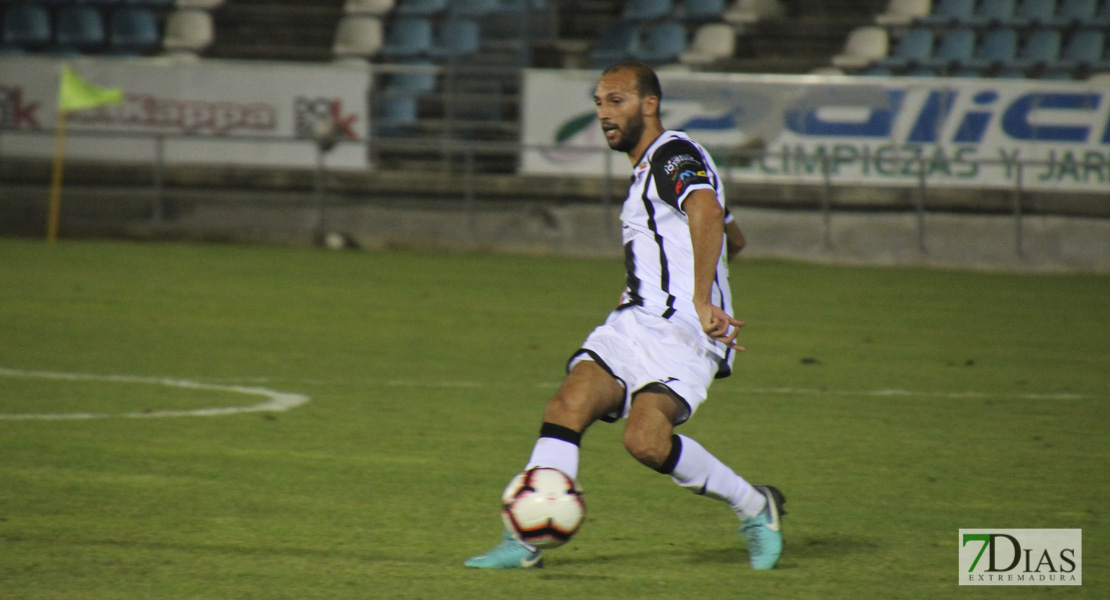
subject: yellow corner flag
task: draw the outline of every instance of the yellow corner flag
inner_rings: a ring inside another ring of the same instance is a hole
[[[58,97],[58,108],[61,113],[95,107],[107,104],[116,104],[123,101],[123,91],[119,88],[110,88],[98,86],[83,79],[67,65],[62,65]]]
[[[62,65],[58,95],[58,119],[47,229],[47,242],[53,244],[57,239],[59,224],[61,187],[65,148],[65,134],[67,118],[70,112],[110,104],[117,104],[123,102],[123,93],[121,89],[103,87],[87,82],[67,65]]]

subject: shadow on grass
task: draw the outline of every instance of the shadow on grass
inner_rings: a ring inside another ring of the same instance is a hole
[[[878,551],[880,546],[874,539],[833,533],[821,537],[808,536],[797,538],[791,538],[788,532],[784,542],[784,549],[781,561],[776,568],[783,569],[797,568],[806,561],[830,558],[841,558],[849,555],[870,554]],[[747,563],[748,555],[742,541],[738,540],[736,547],[709,549],[690,553],[689,562],[700,564],[724,564]]]

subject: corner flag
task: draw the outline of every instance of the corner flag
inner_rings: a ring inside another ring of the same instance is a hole
[[[100,106],[107,104],[116,104],[123,101],[123,93],[121,89],[102,87],[91,83],[83,79],[67,65],[62,65],[58,96],[58,108],[60,112],[67,112]]]
[[[61,187],[64,156],[66,123],[70,112],[110,104],[117,104],[123,102],[123,93],[121,89],[98,86],[84,80],[67,65],[62,65],[58,93],[58,121],[47,227],[47,240],[51,245],[57,240],[59,223]]]

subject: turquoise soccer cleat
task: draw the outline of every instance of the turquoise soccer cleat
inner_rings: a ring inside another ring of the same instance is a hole
[[[474,568],[497,569],[543,568],[542,555],[540,550],[527,547],[505,529],[501,543],[485,554],[472,557],[465,561],[464,566]]]
[[[741,523],[740,534],[746,541],[749,552],[749,557],[752,568],[758,570],[769,570],[775,566],[781,554],[783,546],[781,519],[787,512],[782,508],[786,501],[782,493],[775,487],[757,484],[756,488],[767,497],[767,504],[763,511],[756,516],[744,518]]]

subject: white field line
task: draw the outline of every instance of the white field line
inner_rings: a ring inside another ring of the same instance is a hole
[[[721,393],[733,395],[753,394],[774,395],[850,396],[879,397],[928,397],[948,399],[986,399],[997,398],[1045,400],[1072,400],[1090,398],[1088,395],[1069,393],[1037,393],[1013,394],[961,391],[950,392],[895,389],[865,390],[835,390],[816,388],[790,388],[786,387],[760,388],[726,387],[728,388],[711,388],[710,395]],[[371,385],[377,384],[398,387],[471,389],[478,388],[498,388],[519,387],[519,384],[506,382],[494,383],[471,381],[432,381],[410,380],[390,380],[381,382],[367,382]],[[533,383],[530,387],[541,389],[558,389],[559,382]]]
[[[129,384],[145,384],[208,391],[219,391],[267,398],[264,402],[248,406],[216,407],[187,410],[163,410],[117,413],[48,413],[0,414],[0,420],[81,420],[111,418],[149,418],[219,416],[258,412],[283,412],[310,402],[309,396],[257,387],[209,384],[187,379],[158,378],[122,375],[107,375],[21,370],[0,367],[0,377],[80,381],[92,381]]]

